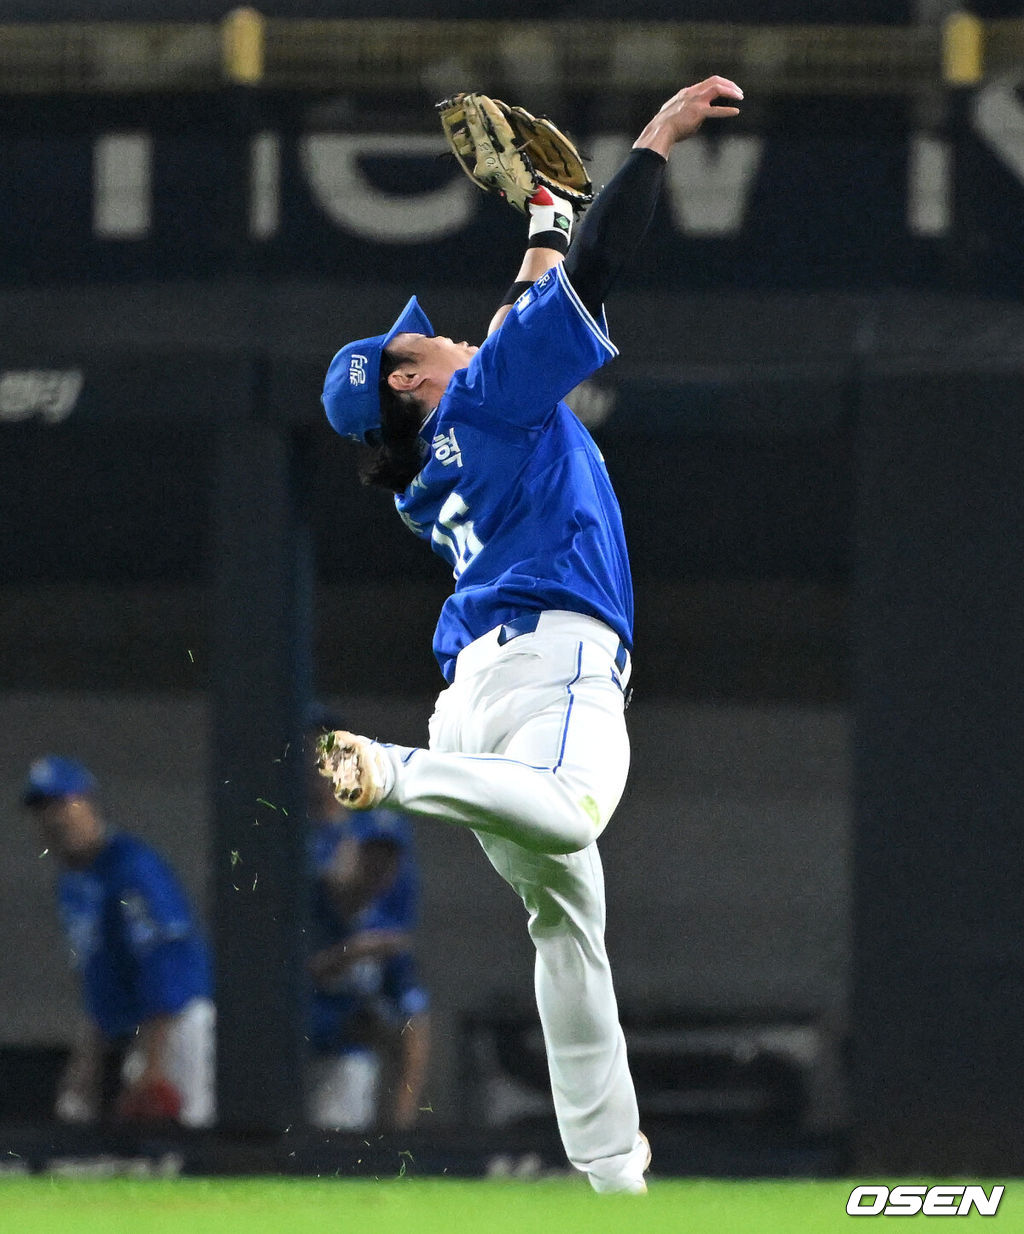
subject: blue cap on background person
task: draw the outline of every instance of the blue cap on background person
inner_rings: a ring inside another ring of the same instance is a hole
[[[381,351],[399,333],[418,333],[434,336],[433,327],[419,306],[416,296],[412,296],[388,333],[356,341],[339,350],[330,363],[325,379],[322,400],[330,425],[341,435],[365,443],[367,433],[378,431],[382,422],[378,390]]]
[[[48,755],[38,759],[31,764],[23,796],[24,805],[30,806],[52,799],[93,794],[97,787],[96,777],[82,764],[72,759],[54,755]]]

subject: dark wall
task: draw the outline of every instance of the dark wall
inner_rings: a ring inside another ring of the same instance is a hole
[[[1024,996],[1024,901],[1020,854],[1024,771],[1021,749],[1024,683],[1020,643],[1024,607],[1023,384],[1015,372],[919,374],[894,364],[867,383],[862,423],[853,633],[856,680],[853,1041],[860,1169],[1008,1171],[1020,1167],[1016,1135],[1024,1083],[1018,1036]]]
[[[616,485],[630,542],[637,595],[638,689],[659,696],[834,700],[846,694],[841,595],[847,578],[853,476],[848,382],[841,378],[694,379],[684,385],[629,376],[602,386],[601,423],[594,428]],[[118,355],[93,354],[82,345],[54,371],[54,354],[24,340],[9,372],[79,373],[78,399],[62,421],[40,410],[5,426],[0,463],[0,509],[9,534],[0,540],[0,568],[9,598],[0,617],[0,683],[12,688],[197,689],[210,684],[211,587],[217,578],[209,529],[218,478],[213,459],[216,419],[226,414],[231,372],[240,380],[238,352],[215,356],[152,347]],[[282,364],[263,394],[282,418],[294,414],[309,442],[299,487],[310,516],[318,582],[317,637],[320,689],[392,693],[436,689],[440,679],[426,649],[439,606],[452,585],[448,568],[400,525],[387,494],[358,486],[353,448],[332,434],[318,411],[322,363]],[[369,618],[377,625],[377,655],[349,654]],[[630,327],[642,333],[643,319],[636,313]]]
[[[845,577],[851,493],[849,426],[841,425],[795,437],[750,433],[629,431],[626,419],[616,433],[596,431],[625,512],[636,577],[680,580],[781,577],[827,582]],[[117,426],[117,450],[112,449],[112,425],[81,420],[57,426],[24,423],[5,429],[0,474],[8,534],[0,543],[0,574],[11,584],[76,581],[196,584],[208,579],[208,511],[212,473],[208,430],[190,421],[174,422],[173,413],[157,425]],[[325,426],[319,432],[309,483],[321,581],[340,584],[351,567],[353,542],[373,540],[375,549],[360,568],[360,582],[428,581],[447,577],[442,564],[395,518],[389,494],[361,489],[355,478],[356,453]]]
[[[889,296],[882,298],[639,298],[621,303],[623,358],[602,377],[594,427],[619,493],[632,549],[637,595],[637,687],[663,697],[840,700],[849,694],[847,596],[858,469],[856,434],[868,341],[882,354],[961,355],[967,369],[987,355],[1018,352],[1024,331],[1020,309],[997,303]],[[200,689],[210,684],[212,426],[245,373],[245,325],[229,290],[219,302],[181,288],[170,298],[150,288],[134,303],[151,307],[136,315],[115,290],[67,296],[68,314],[48,323],[46,294],[14,294],[16,350],[8,346],[6,373],[78,373],[81,385],[64,418],[10,404],[0,461],[0,561],[6,596],[0,615],[0,683],[12,688]],[[387,495],[356,484],[354,450],[329,431],[318,409],[323,362],[334,338],[331,292],[294,293],[275,301],[276,323],[306,333],[305,347],[322,358],[274,360],[264,401],[272,414],[297,422],[310,440],[300,490],[310,512],[318,577],[317,642],[321,689],[428,693],[438,686],[436,668],[423,650],[451,581],[446,567],[400,526]],[[377,623],[378,655],[350,654],[368,618]],[[383,316],[398,289],[367,291],[371,312]],[[468,317],[483,307],[449,298],[440,311]],[[175,321],[182,343],[155,347],[153,338]],[[194,352],[184,344],[199,331],[218,351]],[[674,370],[661,357],[679,339],[680,363]],[[342,311],[355,322],[364,305],[345,304]],[[47,328],[60,339],[55,351],[45,342]]]

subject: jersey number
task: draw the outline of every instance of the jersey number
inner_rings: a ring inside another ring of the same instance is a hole
[[[453,559],[454,575],[456,580],[483,546],[475,532],[472,519],[467,518],[468,508],[462,497],[454,491],[442,505],[431,535],[433,543],[447,549]]]

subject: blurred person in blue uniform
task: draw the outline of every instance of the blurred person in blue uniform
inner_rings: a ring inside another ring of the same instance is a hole
[[[308,854],[312,885],[310,976],[312,980],[309,1035],[312,1052],[307,1074],[307,1117],[311,1124],[322,1129],[365,1130],[370,1128],[409,1129],[417,1120],[429,1056],[429,998],[418,977],[413,945],[419,907],[419,878],[410,823],[405,816],[386,809],[353,814],[338,803],[327,780],[315,772],[315,738],[334,718],[318,711],[308,743],[310,757]]]
[[[71,759],[49,755],[31,763],[22,801],[41,831],[46,849],[62,867],[56,882],[57,907],[73,965],[80,977],[84,1016],[57,1095],[55,1114],[64,1121],[86,1122],[110,1115],[134,1120],[171,1119],[191,1128],[211,1125],[215,1115],[214,1075],[215,1023],[211,959],[207,942],[179,879],[164,858],[146,842],[107,823],[96,801],[97,780],[85,766]]]

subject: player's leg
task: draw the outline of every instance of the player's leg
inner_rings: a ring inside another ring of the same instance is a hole
[[[603,872],[596,844],[567,856],[532,853],[500,837],[479,835],[480,842],[496,870],[520,895],[529,913],[529,930],[536,949],[535,992],[544,1036],[558,1125],[568,1158],[576,1168],[587,1173],[595,1189],[607,1191],[642,1191],[648,1152],[639,1131],[637,1107],[604,939],[605,905]]]
[[[386,803],[409,812],[428,815],[512,840],[531,850],[550,853],[573,852],[586,847],[601,834],[620,799],[628,769],[629,752],[623,714],[622,680],[613,663],[617,641],[601,624],[567,613],[568,622],[553,621],[530,636],[504,646],[482,639],[472,646],[478,656],[464,673],[461,660],[455,684],[442,694],[432,721],[431,749],[372,746],[376,757],[388,761]]]
[[[570,697],[563,684],[556,686],[518,726],[500,751],[494,754],[445,754],[433,750],[408,752],[389,803],[403,809],[466,825],[480,832],[498,835],[538,852],[573,852],[588,846],[602,833],[621,796],[628,768],[628,748],[622,716],[622,695],[602,682],[596,690],[593,682],[578,682]]]
[[[368,1049],[339,1053],[315,1055],[310,1061],[307,1070],[307,1118],[312,1126],[326,1130],[359,1131],[370,1129],[374,1120],[380,1067],[376,1054]]]
[[[182,1102],[180,1120],[184,1126],[199,1127],[211,1126],[215,1118],[215,1043],[216,1011],[212,1000],[196,998],[192,1000],[174,1020],[168,1031],[167,1046],[167,1076],[180,1093]]]
[[[570,1162],[587,1173],[596,1189],[640,1191],[647,1158],[646,1143],[639,1134],[637,1108],[604,940],[605,904],[603,872],[596,844],[565,855],[535,852],[499,834],[477,832],[479,841],[498,873],[520,894],[529,914],[529,930],[536,949],[535,987],[560,1131]],[[619,674],[609,663],[614,646],[584,619],[547,623],[559,627],[557,636],[508,645],[517,653],[487,660],[476,673],[442,696],[431,723],[431,754],[491,747],[511,758],[511,767],[558,766],[554,777],[567,787],[571,799],[591,789],[605,823],[617,803],[627,774],[629,755]],[[513,773],[497,782],[497,792],[507,799],[521,795],[520,808],[529,815],[526,826],[561,826],[531,812],[548,808],[548,802]],[[500,813],[500,795],[491,808]],[[596,632],[597,646],[588,645]]]

